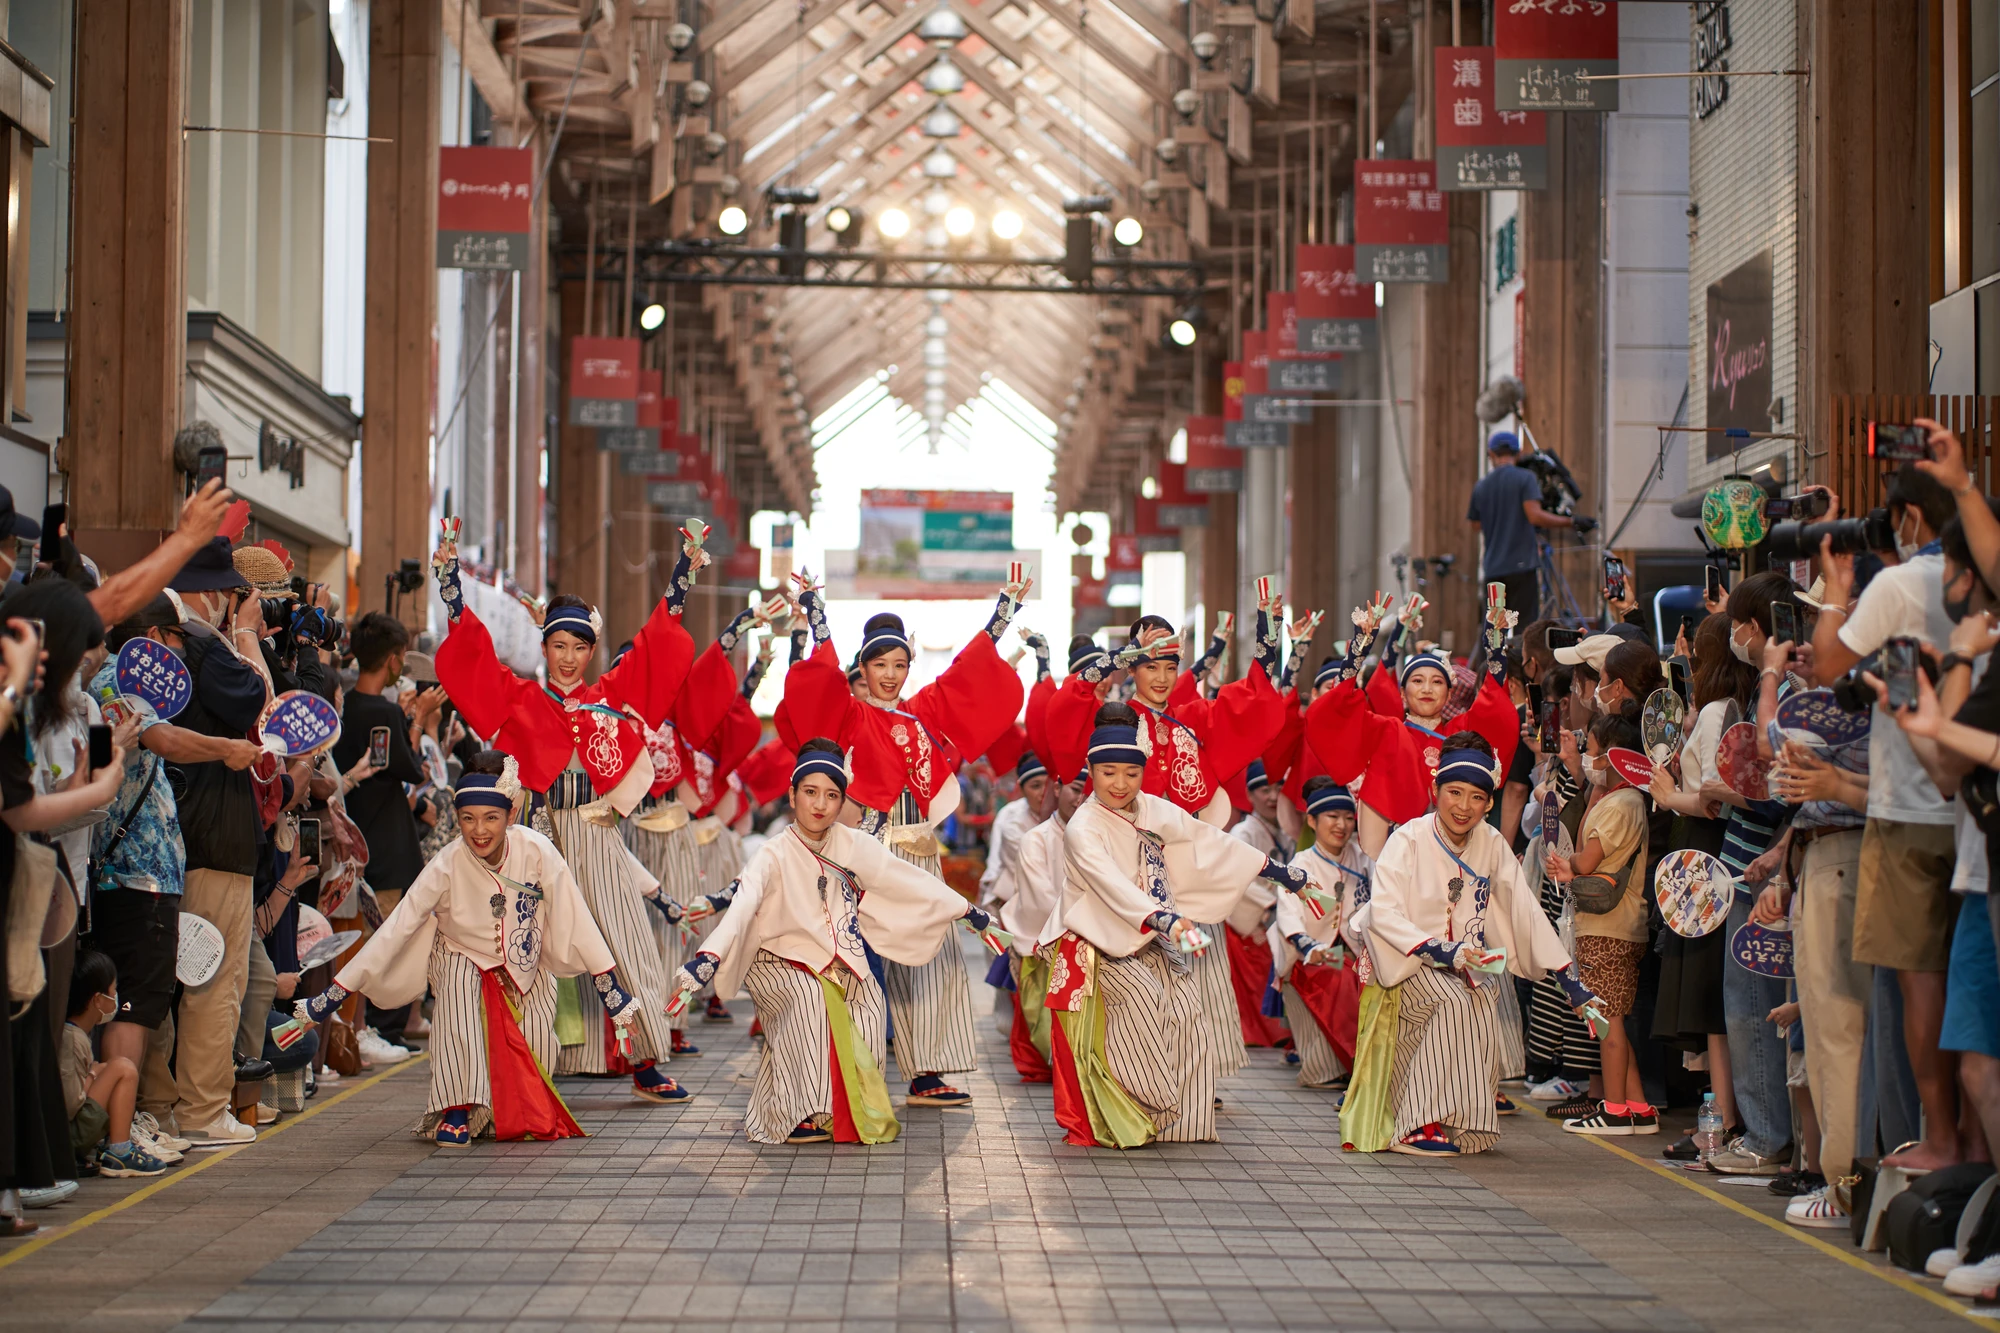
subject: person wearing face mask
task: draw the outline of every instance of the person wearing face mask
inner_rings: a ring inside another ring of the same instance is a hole
[[[117,971],[105,954],[85,949],[77,955],[71,979],[59,1066],[65,1107],[71,1120],[70,1143],[80,1157],[95,1156],[99,1175],[116,1178],[159,1176],[181,1154],[159,1155],[137,1134],[134,1119],[139,1072],[128,1057],[108,1054],[101,1063],[93,1058],[89,1032],[110,1020],[119,1009]]]
[[[1950,888],[1955,861],[1954,803],[1939,790],[1890,712],[1877,703],[1870,730],[1867,816],[1860,853],[1853,945],[1854,961],[1894,969],[1903,1002],[1903,1033],[1923,1110],[1924,1135],[1919,1145],[1883,1158],[1885,1165],[1933,1169],[1962,1161],[1953,1059],[1939,1052],[1954,906]],[[1854,557],[1823,546],[1820,558],[1824,606],[1814,636],[1814,671],[1821,684],[1831,683],[1894,637],[1913,637],[1935,646],[1949,643],[1955,624],[1946,608],[1946,562],[1936,535],[1960,509],[1948,487],[1916,465],[1907,465],[1891,478],[1886,499],[1902,562],[1879,572],[1854,599]],[[1963,585],[1950,589],[1956,598],[1965,596]]]
[[[860,829],[902,858],[936,875],[942,866],[935,827],[956,809],[961,795],[956,774],[962,758],[984,754],[1021,712],[1025,694],[1018,673],[999,656],[997,646],[1033,582],[1018,565],[985,626],[936,679],[903,698],[914,650],[901,618],[888,612],[869,617],[857,657],[861,673],[857,693],[839,666],[819,589],[795,574],[815,651],[783,678],[788,723],[799,736],[831,739],[849,753],[853,777],[844,794],[860,812]],[[970,1104],[971,1095],[948,1084],[942,1074],[976,1069],[976,1037],[969,983],[963,958],[946,948],[917,966],[886,959],[883,980],[893,1026],[897,1063],[910,1078],[907,1105],[950,1108]]]

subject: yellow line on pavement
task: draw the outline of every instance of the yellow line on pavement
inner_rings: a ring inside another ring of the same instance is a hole
[[[400,1072],[428,1060],[428,1052],[396,1064],[323,1100],[316,1097],[312,1106],[259,1130],[257,1141],[209,1151],[201,1161],[174,1170],[115,1201],[71,1222],[43,1230],[0,1252],[0,1268],[4,1268],[56,1242],[134,1206],[314,1116]]]
[[[1842,1263],[1892,1285],[1984,1328],[1993,1328],[1993,1321],[1974,1316],[1965,1303],[1945,1293],[1872,1262],[1779,1219],[1774,1218],[1720,1192],[1691,1180],[1686,1172],[1657,1164],[1597,1136],[1583,1135],[1588,1141],[1651,1172],[1665,1177],[1737,1213]]]

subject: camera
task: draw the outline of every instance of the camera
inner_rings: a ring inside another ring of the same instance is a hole
[[[405,595],[416,593],[424,587],[425,579],[424,571],[419,561],[412,558],[405,557],[400,560],[399,566],[393,576],[398,591]]]
[[[1826,491],[1815,489],[1791,496],[1768,499],[1764,508],[1767,521],[1774,523],[1781,521],[1808,521],[1820,518],[1827,513],[1830,507],[1830,499]]]
[[[1572,516],[1575,502],[1581,498],[1581,490],[1567,467],[1552,453],[1545,449],[1537,448],[1533,452],[1520,455],[1515,464],[1534,475],[1540,483],[1542,491],[1541,504],[1544,511],[1566,517]]]
[[[1895,549],[1895,535],[1886,508],[1877,507],[1862,517],[1816,522],[1786,521],[1773,525],[1766,540],[1768,556],[1774,560],[1803,560],[1818,554],[1822,540],[1831,536],[1833,553],[1856,554],[1866,551],[1886,551]]]

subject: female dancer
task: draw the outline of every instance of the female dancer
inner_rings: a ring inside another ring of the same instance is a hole
[[[1320,674],[1321,691],[1306,714],[1305,740],[1336,782],[1351,788],[1359,804],[1359,829],[1363,850],[1378,858],[1392,826],[1423,816],[1428,807],[1444,740],[1436,728],[1442,724],[1452,685],[1451,663],[1439,653],[1419,651],[1402,660],[1399,671],[1404,717],[1373,712],[1357,679],[1358,666],[1389,608],[1386,597],[1353,613],[1356,630],[1345,656],[1331,660]],[[1460,719],[1463,729],[1483,735],[1506,769],[1518,741],[1519,721],[1506,686],[1502,642],[1511,614],[1495,605],[1488,616],[1486,675],[1473,702]]]
[[[1148,758],[1139,745],[1141,718],[1126,704],[1108,704],[1099,710],[1087,751],[1093,795],[1079,806],[1065,832],[1066,889],[1042,930],[1040,954],[1049,963],[1048,1006],[1057,1020],[1051,1032],[1057,1121],[1071,1144],[1133,1148],[1157,1140],[1189,1142],[1215,1140],[1213,1024],[1204,1009],[1188,956],[1211,945],[1196,920],[1225,920],[1253,878],[1261,876],[1294,888],[1306,877],[1194,818],[1172,802],[1142,792]]]
[[[295,1013],[308,1024],[324,1020],[352,993],[389,1006],[408,1004],[429,989],[435,1000],[430,1101],[418,1131],[446,1146],[462,1147],[486,1133],[504,1141],[582,1136],[547,1075],[557,1055],[555,978],[586,974],[621,1035],[635,1018],[638,1001],[619,984],[612,957],[563,858],[544,836],[513,823],[516,802],[524,799],[513,758],[489,750],[473,757],[457,785],[454,801],[460,835],[425,867],[383,923],[323,993],[297,1001]]]
[[[1364,955],[1358,948],[1343,961],[1343,946],[1354,914],[1367,903],[1374,864],[1355,840],[1356,811],[1350,792],[1321,775],[1306,783],[1306,816],[1314,836],[1314,845],[1293,859],[1312,884],[1299,894],[1278,894],[1273,946],[1285,1013],[1300,1056],[1299,1084],[1311,1088],[1336,1087],[1354,1065],[1361,990],[1360,965]]]
[[[934,826],[955,809],[960,795],[955,774],[963,756],[980,756],[1022,711],[1023,691],[1018,674],[1000,658],[995,646],[1032,583],[1017,564],[988,624],[941,675],[906,701],[902,695],[913,653],[902,620],[889,613],[868,620],[858,658],[861,674],[858,690],[851,687],[833,650],[819,593],[804,576],[795,576],[816,646],[811,656],[788,672],[784,684],[788,723],[800,737],[830,737],[848,752],[853,774],[848,795],[862,810],[860,829],[906,860],[937,876],[941,864]],[[893,1021],[897,1062],[911,1078],[907,1104],[951,1107],[969,1104],[970,1095],[948,1085],[940,1075],[976,1068],[974,1019],[965,962],[955,949],[943,948],[916,967],[885,954],[883,985]]]
[[[1503,772],[1484,738],[1468,729],[1445,738],[1433,790],[1436,811],[1399,826],[1376,863],[1370,899],[1354,926],[1366,945],[1376,979],[1388,994],[1377,1021],[1394,1034],[1394,1051],[1386,1085],[1357,1073],[1343,1109],[1343,1136],[1353,1147],[1423,1156],[1484,1151],[1497,1141],[1497,1074],[1503,1030],[1498,1005],[1503,973],[1532,979],[1555,973],[1575,1007],[1597,1024],[1605,1022],[1522,875],[1518,860],[1497,831],[1484,822]],[[1392,1126],[1385,1142],[1370,1141],[1371,1120],[1385,1115]]]
[[[706,527],[687,533],[666,595],[635,637],[633,650],[590,685],[583,678],[599,638],[598,616],[578,598],[565,595],[552,600],[542,624],[547,684],[520,679],[498,661],[488,630],[462,601],[453,519],[432,562],[452,627],[436,656],[437,675],[473,730],[516,759],[526,788],[545,795],[551,832],[625,978],[640,1001],[631,1044],[634,1093],[651,1102],[678,1102],[690,1095],[656,1066],[669,1056],[672,1038],[664,1012],[666,977],[657,943],[649,930],[643,899],[659,894],[659,886],[627,849],[615,829],[654,784],[644,728],[661,724],[679,694],[695,654],[680,618],[694,572],[708,561],[700,543]],[[604,1007],[593,989],[576,988],[583,1026],[581,1045],[564,1047],[557,1072],[601,1074],[620,1070]]]
[[[949,926],[963,919],[997,951],[1009,942],[984,911],[968,903],[936,876],[885,850],[874,838],[837,822],[850,784],[839,745],[815,738],[799,750],[789,792],[795,821],[752,856],[740,879],[731,906],[679,976],[675,1007],[711,982],[723,994],[748,986],[766,1038],[745,1122],[748,1138],[762,1143],[889,1142],[900,1130],[884,1082],[884,997],[869,968],[870,948],[895,965],[919,970],[940,952],[951,953]]]

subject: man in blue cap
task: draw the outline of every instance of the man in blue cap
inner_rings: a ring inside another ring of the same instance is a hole
[[[1532,472],[1516,466],[1520,453],[1520,441],[1512,431],[1497,431],[1487,440],[1487,453],[1490,469],[1471,494],[1467,519],[1483,536],[1482,580],[1505,585],[1507,607],[1519,614],[1523,625],[1539,618],[1538,553],[1537,528],[1573,528],[1574,519],[1546,511],[1541,504],[1541,482]]]

